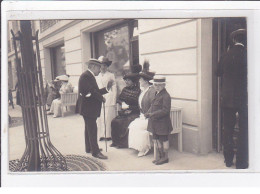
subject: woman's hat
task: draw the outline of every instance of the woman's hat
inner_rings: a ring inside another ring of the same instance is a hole
[[[160,76],[156,75],[156,77],[155,75],[152,81],[150,82],[154,84],[154,83],[159,84],[165,84],[166,82],[166,77],[162,76]]]
[[[150,72],[149,69],[150,66],[149,61],[144,61],[143,68],[142,72],[138,75],[140,75],[140,77],[142,77],[147,80],[152,80],[155,74],[154,72]]]
[[[108,67],[111,65],[112,61],[108,61],[110,60],[106,57],[102,56],[101,55],[98,59],[99,62],[100,60],[100,63],[104,64]]]
[[[134,65],[130,66],[130,68],[131,72],[127,73],[123,78],[124,79],[131,79],[139,77],[139,73],[142,69],[142,67],[139,63],[138,65]]]
[[[240,35],[238,34],[242,34],[245,35],[246,33],[246,29],[241,29],[243,28],[239,29],[238,29],[234,31],[230,34],[230,39],[233,40],[235,36]]]
[[[59,75],[61,76],[57,76],[54,81],[57,81],[55,82],[60,81],[68,81],[69,79],[69,75]]]

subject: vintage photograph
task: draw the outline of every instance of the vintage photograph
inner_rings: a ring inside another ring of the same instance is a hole
[[[181,170],[222,170],[249,169],[248,144],[248,126],[247,17],[215,17],[213,18],[129,19],[57,20],[8,20],[8,115],[9,119],[8,136],[8,152],[9,172],[79,172],[99,171],[110,172],[153,172],[162,171],[169,172]]]

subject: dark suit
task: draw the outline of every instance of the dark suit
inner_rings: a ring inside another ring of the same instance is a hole
[[[164,89],[158,93],[154,98],[152,101],[152,103],[149,110],[148,109],[148,113],[151,113],[151,115],[148,121],[148,126],[147,130],[157,135],[169,135],[173,129],[172,126],[170,118],[171,102],[171,98],[169,94],[166,90],[167,89]]]
[[[107,92],[106,88],[99,89],[95,78],[90,71],[86,71],[80,76],[79,80],[78,89],[79,89],[78,93],[79,93],[77,102],[76,107],[76,112],[82,115],[84,119],[85,123],[85,144],[86,152],[92,152],[92,155],[95,155],[99,153],[99,147],[97,143],[97,126],[96,121],[97,119],[100,115],[102,103],[103,98],[102,95],[107,93]],[[89,94],[91,94],[89,97],[85,96]]]
[[[236,162],[236,168],[248,168],[248,121],[247,88],[247,55],[246,48],[241,45],[235,45],[221,58],[218,71],[218,76],[222,76],[221,105],[223,109],[223,126],[224,128],[223,135],[224,155],[226,163],[232,164],[233,159],[234,155],[233,144],[233,134],[236,121],[236,114],[238,111],[239,117],[239,129],[237,145]]]

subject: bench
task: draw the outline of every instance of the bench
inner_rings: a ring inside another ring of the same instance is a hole
[[[67,93],[61,94],[61,105],[62,117],[64,117],[64,108],[65,106],[67,111],[67,106],[76,106],[77,99],[78,97],[78,93],[72,92],[74,93]]]
[[[183,149],[182,146],[182,108],[176,107],[172,107],[170,113],[170,117],[173,129],[174,130],[170,133],[172,134],[176,134],[177,132],[178,136],[178,149],[181,153]]]

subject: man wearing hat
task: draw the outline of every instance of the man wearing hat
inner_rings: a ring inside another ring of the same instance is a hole
[[[108,93],[104,95],[104,97],[106,99],[105,108],[103,103],[102,105],[100,117],[97,120],[98,132],[98,136],[100,141],[105,140],[111,140],[111,123],[112,119],[116,117],[116,96],[117,94],[116,89],[117,91],[116,84],[114,84],[113,85],[111,89]],[[109,81],[112,80],[115,82],[115,78],[114,74],[108,71],[108,67],[111,65],[112,61],[109,61],[107,57],[101,56],[97,59],[101,62],[101,74],[100,72],[98,76],[96,76],[97,83],[99,88],[103,88],[106,87]]]
[[[247,88],[247,62],[246,39],[246,29],[239,29],[231,33],[230,37],[234,44],[232,48],[230,48],[226,54],[222,56],[221,60],[220,60],[217,74],[222,77],[221,100],[221,106],[223,110],[223,125],[224,129],[223,134],[224,156],[226,166],[229,167],[233,165],[234,152],[233,141],[233,135],[236,122],[236,115],[238,112],[239,120],[239,128],[237,145],[236,160],[236,169],[243,169],[248,168],[248,111]]]
[[[76,112],[81,114],[83,116],[85,123],[85,151],[88,153],[92,153],[92,157],[93,156],[100,159],[107,159],[107,156],[104,156],[100,151],[97,141],[97,125],[96,120],[100,115],[102,102],[105,102],[105,98],[102,95],[106,94],[111,88],[113,84],[113,80],[109,81],[106,87],[99,89],[96,80],[95,76],[96,76],[100,73],[101,63],[99,60],[94,59],[90,59],[87,64],[88,66],[88,70],[82,73],[79,79],[78,90],[79,94],[76,107]]]
[[[153,163],[157,165],[162,165],[160,164],[168,163],[169,160],[168,155],[169,143],[169,139],[168,137],[172,130],[173,130],[170,118],[171,102],[171,98],[169,94],[166,90],[165,88],[166,84],[166,78],[162,76],[154,76],[154,78],[152,82],[156,91],[155,96],[153,100],[149,109],[145,115],[146,118],[149,118],[148,123],[148,131],[149,131],[153,134],[154,148],[154,158]]]

